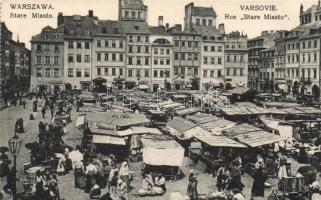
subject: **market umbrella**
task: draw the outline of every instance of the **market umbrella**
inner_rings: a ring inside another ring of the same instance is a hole
[[[83,160],[83,154],[81,152],[77,151],[71,151],[69,154],[69,159],[71,159],[72,163],[77,162],[79,162]]]
[[[9,151],[8,147],[0,147],[0,152],[3,153],[8,152]]]

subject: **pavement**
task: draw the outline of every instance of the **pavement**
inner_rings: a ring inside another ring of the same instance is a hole
[[[39,121],[50,122],[49,111],[47,114],[47,118],[43,119],[39,110],[35,117],[35,120],[30,121],[29,116],[32,110],[32,102],[28,100],[26,109],[23,109],[22,106],[13,107],[9,107],[0,111],[1,135],[0,142],[0,146],[8,146],[8,140],[14,135],[14,125],[17,118],[24,118],[25,133],[19,134],[19,138],[23,139],[23,143],[17,162],[18,178],[22,180],[23,174],[23,168],[24,164],[30,162],[29,150],[24,146],[26,143],[33,142],[38,140],[38,125]],[[134,179],[131,185],[133,188],[129,195],[129,199],[156,200],[169,200],[169,194],[173,192],[179,192],[186,195],[188,180],[188,173],[190,169],[194,169],[193,164],[188,158],[185,158],[183,166],[179,169],[186,175],[183,179],[175,181],[167,181],[166,184],[168,190],[164,196],[148,197],[137,197],[138,191],[141,187],[141,174],[142,162],[130,163],[130,167],[134,174]],[[85,193],[81,190],[74,188],[74,177],[71,171],[69,175],[59,176],[59,180],[60,196],[67,200],[89,200],[88,194]],[[66,144],[73,146],[80,144],[82,134],[78,129],[74,127],[75,120],[79,114],[73,111],[72,114],[72,122],[67,127],[68,133],[63,138]],[[212,191],[216,191],[216,179],[209,174],[205,173],[198,173],[198,182],[199,180],[198,189],[200,194],[207,194]],[[242,181],[245,185],[244,192],[246,199],[249,199],[253,180],[249,175],[245,174],[242,177]],[[292,172],[295,172],[300,165],[292,159]],[[277,179],[270,179],[269,181],[274,187],[277,183]],[[18,183],[18,190],[22,191],[22,181]],[[266,189],[266,195],[265,200],[271,191],[271,189]],[[0,187],[5,184],[3,180],[0,183]],[[104,189],[103,194],[106,192]]]

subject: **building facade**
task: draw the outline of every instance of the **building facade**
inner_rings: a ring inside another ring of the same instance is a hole
[[[274,85],[275,80],[275,76],[274,78],[275,72],[275,47],[273,46],[271,47],[260,51],[259,56],[259,82],[260,80],[259,85],[260,91],[267,92],[274,92],[275,88],[275,83]]]
[[[20,94],[24,91],[28,89],[29,85],[30,75],[30,51],[26,48],[24,43],[20,43],[18,38],[15,42],[12,37],[12,33],[6,26],[3,21],[0,25],[0,89],[2,96],[6,98],[6,97],[13,96],[15,93]]]
[[[235,31],[237,32],[232,32],[224,36],[224,42],[225,46],[224,51],[225,61],[224,65],[225,73],[225,83],[224,88],[228,90],[235,87],[247,87],[248,69],[247,70],[248,64],[248,57],[247,40],[247,36],[240,33],[241,32]]]
[[[148,8],[145,4],[144,6],[143,0],[119,0],[119,8],[118,17],[119,21],[137,21],[146,22],[147,24],[148,12]]]

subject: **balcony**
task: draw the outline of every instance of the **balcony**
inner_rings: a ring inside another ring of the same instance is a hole
[[[300,82],[306,84],[311,84],[312,82],[311,78],[302,78],[301,77]]]

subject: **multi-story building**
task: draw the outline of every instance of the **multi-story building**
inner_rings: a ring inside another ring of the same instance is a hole
[[[279,32],[269,31],[271,32],[266,31],[262,31],[261,35],[252,39],[248,40],[248,87],[252,89],[259,90],[260,90],[259,70],[260,66],[259,61],[259,57],[260,51],[261,51],[267,48],[274,46],[274,41],[280,34]]]
[[[200,88],[203,89],[217,88],[218,87],[223,88],[224,86],[224,35],[224,31],[218,31],[215,27],[203,26],[194,26],[194,30],[201,34],[202,41],[201,44],[201,48],[200,81]]]
[[[64,57],[63,28],[59,27],[55,29],[49,26],[43,28],[40,34],[34,36],[31,41],[31,55],[32,53],[31,63],[32,67],[31,74],[30,88],[34,91],[52,91],[62,89],[64,88],[64,81],[63,77],[64,73],[63,71]]]
[[[6,26],[3,21],[0,25],[0,83],[1,93],[3,97],[11,96],[15,93],[19,93],[23,92],[26,88],[25,86],[28,84],[30,75],[30,51],[26,48],[24,43],[20,43],[19,40],[15,41],[12,38],[12,33]]]
[[[122,21],[123,27],[126,34],[126,41],[127,45],[126,50],[126,62],[127,66],[126,77],[126,88],[130,89],[136,86],[142,89],[147,89],[151,87],[147,86],[150,84],[151,69],[151,63],[150,36],[151,34],[148,26],[146,22],[132,21]]]
[[[275,68],[274,69],[275,63],[275,46],[271,46],[273,47],[270,47],[261,51],[260,50],[259,57],[259,85],[260,91],[269,92],[274,92],[275,88],[274,80]]]
[[[173,69],[173,37],[168,33],[167,33],[166,29],[163,25],[163,18],[161,15],[159,18],[159,27],[150,27],[151,34],[150,38],[151,44],[151,69],[152,73],[151,78],[151,86],[152,91],[157,91],[158,88],[164,88],[170,90],[172,85]]]
[[[194,26],[201,26],[212,27],[216,27],[216,17],[217,17],[216,13],[212,7],[198,7],[194,6],[194,3],[191,3],[185,6],[184,29],[186,31],[192,31]]]
[[[119,21],[113,21],[107,20],[105,21],[99,21],[97,28],[95,28],[95,31],[93,43],[93,56],[92,60],[93,64],[93,80],[94,88],[96,88],[100,91],[106,91],[106,89],[112,87],[113,83],[117,84],[117,88],[122,89],[123,85],[117,82],[123,82],[125,77],[125,69],[126,37],[122,25]]]
[[[144,6],[143,0],[119,0],[119,10],[118,17],[119,21],[137,21],[146,22],[147,24],[148,12],[148,8],[145,4]]]
[[[286,42],[285,38],[289,35],[289,32],[287,31],[281,31],[280,37],[275,39],[275,55],[274,53],[275,59],[275,63],[274,67],[275,71],[274,83],[275,83],[274,89],[277,91],[283,91],[283,92],[287,90],[286,83]]]
[[[224,65],[225,71],[225,89],[230,89],[236,87],[246,87],[247,85],[248,71],[247,73],[248,61],[247,36],[240,33],[241,32],[236,31],[225,35],[224,40],[225,46],[224,51],[225,61]]]
[[[182,31],[181,25],[177,25],[169,29],[169,33],[173,35],[174,44],[173,51],[174,56],[173,65],[174,71],[173,80],[174,88],[175,90],[190,88],[199,90],[200,75],[200,71],[201,57],[200,59],[201,51],[201,34],[194,31]]]
[[[62,16],[62,14],[59,14],[58,19],[58,26],[63,25],[64,29],[64,81],[67,88],[80,89],[85,90],[98,89],[93,87],[92,81],[93,79],[93,71],[92,73],[93,65],[93,35],[95,30],[98,24],[98,18],[93,15],[93,11],[90,10],[87,16],[81,16],[77,15],[71,16]]]

